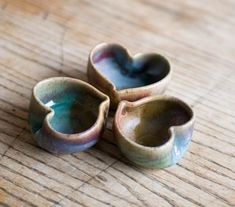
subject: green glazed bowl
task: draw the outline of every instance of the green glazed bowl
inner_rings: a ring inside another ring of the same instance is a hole
[[[135,102],[122,101],[118,106],[114,120],[114,130],[116,139],[121,151],[129,160],[138,165],[148,168],[164,168],[172,165],[178,162],[186,151],[191,140],[194,122],[194,115],[192,109],[185,102],[173,97],[154,96],[152,97],[148,97]]]

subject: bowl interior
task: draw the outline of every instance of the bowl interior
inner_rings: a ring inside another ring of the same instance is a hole
[[[99,112],[99,106],[103,99],[95,94],[95,92],[83,85],[79,85],[78,83],[72,83],[65,81],[54,81],[42,84],[36,89],[36,94],[42,103],[54,110],[54,116],[50,118],[49,122],[52,128],[59,132],[66,134],[70,134],[79,133],[88,129],[95,123]]]
[[[154,83],[164,78],[170,71],[170,67],[168,61],[163,57],[159,55],[155,54],[144,55],[140,55],[134,58],[130,58],[126,50],[118,45],[112,45],[110,46],[102,47],[94,51],[92,57],[92,61],[97,70],[110,81],[114,84],[117,90],[140,87]]]
[[[169,128],[172,126],[176,126],[181,125],[185,123],[191,119],[191,113],[181,104],[176,101],[164,100],[159,100],[151,102],[135,107],[128,107],[125,109],[125,113],[120,119],[120,129],[126,138],[130,139],[135,142],[141,145],[146,146],[153,147],[160,146],[167,142],[170,137]]]

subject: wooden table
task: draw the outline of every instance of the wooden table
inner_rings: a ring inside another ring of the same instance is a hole
[[[0,166],[0,206],[133,206],[231,206],[235,206],[235,61],[235,2],[231,0],[220,1],[208,0],[168,0],[162,1],[148,0],[118,0],[114,1],[102,0],[97,1],[79,0],[52,0],[48,1],[36,0],[0,0]],[[103,41],[123,44],[133,53],[154,51],[162,54],[170,60],[174,73],[166,94],[179,97],[191,105],[196,113],[196,123],[192,143],[189,150],[177,165],[163,170],[148,170],[135,167],[125,161],[115,144],[111,130],[112,117],[101,141],[89,151],[67,155],[53,155],[37,147],[31,136],[27,122],[28,106],[32,88],[39,80],[55,76],[68,76],[86,80],[86,67],[89,51],[96,44]]]

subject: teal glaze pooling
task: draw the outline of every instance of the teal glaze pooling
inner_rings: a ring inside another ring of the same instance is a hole
[[[130,58],[126,50],[118,45],[113,45],[112,47],[108,47],[94,54],[93,62],[98,71],[106,78],[112,82],[115,86],[117,90],[140,87],[155,83],[166,77],[170,70],[170,67],[168,62],[165,58],[160,55],[156,54],[149,54],[142,57],[135,56],[134,58]]]
[[[90,85],[82,81],[70,78],[57,77],[45,80],[38,83],[34,88],[32,97],[30,103],[29,123],[33,134],[39,146],[53,153],[70,153],[84,150],[94,145],[98,140],[103,129],[105,121],[107,117],[107,113],[109,106],[109,98]]]
[[[54,111],[54,115],[52,117],[49,121],[52,127],[57,131],[65,134],[69,134],[78,133],[86,130],[92,126],[95,123],[98,112],[99,105],[103,100],[95,96],[87,91],[82,87],[78,87],[74,88],[74,86],[68,84],[55,84],[47,88],[39,88],[37,92],[39,100],[46,106]],[[45,90],[47,91],[45,94]],[[37,127],[40,128],[40,126]]]
[[[60,96],[53,98],[49,101],[44,103],[54,111],[54,116],[50,120],[51,127],[57,131],[66,134],[70,134],[79,133],[88,129],[95,123],[98,112],[99,101],[94,97],[89,96],[84,94],[82,95],[77,93],[73,91],[74,92],[68,92]]]

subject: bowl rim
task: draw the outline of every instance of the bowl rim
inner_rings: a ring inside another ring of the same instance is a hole
[[[117,131],[118,129],[118,132],[128,143],[141,150],[155,151],[162,150],[165,148],[167,148],[170,143],[174,141],[175,134],[175,130],[185,130],[194,124],[195,120],[195,115],[191,107],[186,103],[180,99],[173,96],[166,96],[163,95],[159,96],[152,96],[148,97],[132,102],[124,100],[119,103],[114,119],[114,126]],[[118,121],[118,117],[122,111],[125,107],[135,108],[145,104],[148,103],[157,101],[160,100],[164,100],[174,102],[181,105],[187,112],[190,116],[190,119],[185,123],[180,125],[174,126],[170,126],[168,130],[169,130],[170,136],[168,140],[163,144],[159,146],[145,146],[137,143],[126,136],[125,135],[120,128],[120,124]]]
[[[139,90],[143,90],[150,89],[159,85],[168,80],[169,80],[172,75],[172,71],[171,66],[169,62],[163,55],[156,53],[137,53],[132,56],[128,49],[120,44],[116,43],[112,43],[102,42],[92,48],[89,55],[89,61],[92,67],[100,76],[107,84],[112,90],[116,92],[120,95],[124,95],[128,93],[129,92],[135,93],[139,91]],[[128,58],[133,59],[142,57],[153,56],[157,56],[161,58],[165,61],[168,66],[169,70],[167,74],[160,80],[156,82],[142,86],[136,87],[127,88],[121,89],[117,89],[117,88],[113,82],[107,78],[99,71],[95,65],[96,65],[93,60],[94,53],[101,49],[107,47],[117,47],[121,48],[127,53],[128,57]]]
[[[110,101],[109,97],[88,83],[84,81],[78,79],[67,77],[51,77],[38,82],[33,88],[32,96],[34,97],[39,106],[43,108],[48,112],[45,116],[43,121],[42,126],[39,130],[43,128],[44,126],[48,128],[48,130],[52,133],[54,138],[71,141],[72,140],[81,140],[86,139],[89,134],[91,134],[96,131],[96,129],[100,126],[98,125],[103,125],[104,119],[102,122],[102,115],[105,111],[109,109]],[[102,98],[103,99],[101,103],[99,105],[98,114],[96,120],[93,125],[89,128],[81,132],[77,133],[68,134],[60,132],[56,130],[52,127],[50,123],[50,119],[54,116],[55,113],[53,109],[43,103],[37,95],[36,90],[43,84],[50,82],[55,82],[53,81],[64,82],[71,82],[75,85],[77,84],[89,89],[90,91],[94,91],[94,95],[95,95]]]

